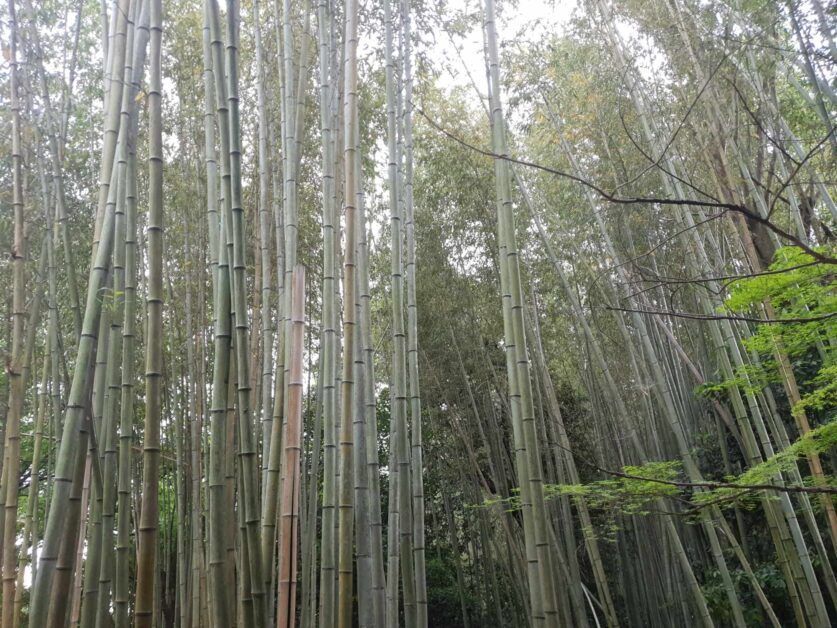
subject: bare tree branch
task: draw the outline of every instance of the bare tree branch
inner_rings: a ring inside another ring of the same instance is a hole
[[[603,306],[605,310],[661,316],[665,316],[695,320],[726,320],[748,322],[762,324],[798,324],[828,320],[837,316],[837,312],[833,312],[821,315],[801,318],[771,319],[767,319],[754,317],[725,315],[706,315],[694,313],[688,313],[663,310],[652,310],[623,308],[611,306]]]
[[[647,197],[627,197],[615,196],[593,183],[575,175],[540,164],[500,154],[475,146],[460,138],[437,123],[420,106],[415,106],[413,110],[420,115],[436,130],[462,146],[490,158],[499,159],[535,169],[576,182],[592,190],[604,199],[615,204],[630,205],[655,204],[661,206],[697,207],[733,211],[741,214],[753,221],[766,227],[777,235],[803,250],[819,262],[831,265],[837,265],[837,258],[818,252],[790,233],[781,228],[768,219],[742,205],[717,201],[707,201],[694,199]]]

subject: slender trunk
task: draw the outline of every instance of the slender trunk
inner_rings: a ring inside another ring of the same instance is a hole
[[[357,92],[358,76],[357,50],[358,46],[358,0],[347,0],[345,11],[344,109],[343,115],[344,135],[344,164],[345,245],[343,267],[343,355],[341,391],[340,462],[340,488],[338,502],[338,587],[337,624],[339,628],[348,628],[352,625],[353,577],[353,471],[352,465],[353,449],[353,400],[354,388],[353,369],[354,363],[355,291],[356,251],[357,243],[356,194],[359,175],[355,155],[358,144],[358,96]]]
[[[285,451],[285,477],[282,484],[279,581],[277,628],[293,628],[296,624],[296,605],[300,472],[300,459],[302,432],[303,358],[305,286],[305,275],[303,267],[298,265],[294,270],[292,289],[292,314],[293,327],[290,341],[291,357],[288,386],[288,415],[286,437],[283,444]]]
[[[21,106],[18,94],[17,25],[14,0],[9,0],[9,21],[10,107],[12,115],[12,210],[14,218],[13,241],[11,251],[13,283],[12,294],[12,337],[11,358],[8,370],[9,386],[9,401],[5,424],[5,437],[3,469],[5,497],[2,549],[2,626],[10,626],[13,622],[17,559],[15,544],[17,533],[17,522],[20,452],[20,423],[23,409],[26,384],[23,373],[25,357],[24,337],[25,317],[25,269],[26,245],[24,231],[23,162],[21,140]],[[29,324],[30,328],[38,323],[30,318]]]
[[[149,117],[149,202],[147,230],[148,290],[146,309],[147,317],[145,375],[145,410],[143,450],[142,504],[138,532],[138,548],[136,597],[134,623],[136,627],[151,627],[154,622],[154,595],[155,591],[159,504],[158,488],[160,448],[160,426],[162,410],[163,334],[162,318],[163,306],[163,276],[162,262],[163,244],[163,180],[161,74],[162,0],[151,0],[150,13],[150,62],[148,104]]]
[[[427,591],[425,568],[424,485],[422,422],[418,360],[418,333],[416,291],[416,252],[413,189],[413,148],[412,137],[413,86],[412,73],[410,11],[410,0],[402,0],[401,17],[401,35],[403,48],[404,96],[403,116],[405,169],[403,183],[405,233],[406,237],[407,331],[407,357],[409,380],[409,402],[411,433],[411,449],[410,453],[412,494],[412,538],[414,558],[416,607],[416,628],[426,628],[428,622]]]
[[[335,577],[336,573],[335,538],[337,446],[335,441],[336,411],[336,393],[337,311],[335,295],[337,287],[335,256],[335,224],[337,220],[335,205],[335,133],[331,125],[337,103],[335,79],[330,70],[333,43],[331,39],[334,17],[327,1],[321,0],[318,4],[318,18],[320,91],[320,103],[323,207],[322,212],[323,262],[322,299],[322,316],[323,344],[320,356],[320,368],[322,375],[322,399],[324,460],[323,475],[322,537],[320,547],[320,627],[327,628],[334,626],[336,612]]]
[[[506,323],[506,351],[514,356],[512,366],[516,376],[520,408],[521,430],[526,449],[526,463],[530,487],[534,536],[538,565],[537,579],[530,579],[530,589],[539,588],[546,625],[551,626],[557,623],[557,606],[552,555],[549,545],[550,541],[549,524],[546,514],[543,491],[543,476],[534,416],[531,382],[523,319],[523,302],[508,167],[508,162],[503,159],[495,159],[495,173],[497,190],[498,238],[505,251],[500,251],[501,280],[504,299],[509,305],[503,310]],[[500,99],[499,62],[493,0],[485,0],[485,24],[489,61],[493,144],[495,154],[507,155],[503,116]]]
[[[393,345],[392,364],[391,421],[390,460],[394,460],[398,470],[396,512],[390,525],[396,524],[394,536],[398,541],[400,552],[400,573],[403,589],[405,624],[411,628],[416,625],[415,575],[413,565],[413,541],[409,443],[407,392],[406,337],[404,319],[403,271],[402,250],[403,235],[402,216],[402,190],[398,171],[401,164],[401,153],[396,119],[398,103],[393,46],[393,18],[391,4],[388,0],[384,5],[386,44],[387,139],[389,156],[388,171],[390,216],[391,286],[392,339]],[[397,588],[399,571],[389,573]]]

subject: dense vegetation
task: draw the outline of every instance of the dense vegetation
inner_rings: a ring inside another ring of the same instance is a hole
[[[8,0],[0,13],[3,46],[0,151],[0,293],[4,294],[0,386],[2,626],[374,627],[477,626],[828,626],[837,620],[837,481],[837,203],[837,53],[834,7],[817,0],[580,0],[569,2],[240,0]]]

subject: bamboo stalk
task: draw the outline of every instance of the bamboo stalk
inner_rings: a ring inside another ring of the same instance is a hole
[[[146,387],[143,450],[142,503],[138,532],[137,578],[134,623],[136,627],[151,627],[154,623],[154,596],[157,573],[157,553],[159,498],[158,492],[160,447],[160,427],[162,412],[163,336],[163,175],[161,77],[162,0],[151,0],[150,13],[150,61],[148,102],[149,118],[149,204],[147,230],[148,266],[148,295],[146,301],[147,328],[146,335]]]
[[[300,459],[302,432],[303,360],[305,284],[305,274],[303,266],[294,267],[292,290],[292,312],[293,326],[291,340],[291,355],[288,400],[289,405],[288,424],[284,446],[286,476],[282,484],[279,579],[277,628],[293,628],[296,624],[296,601],[300,476]]]

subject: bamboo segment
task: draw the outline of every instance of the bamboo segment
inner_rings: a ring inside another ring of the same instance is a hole
[[[355,155],[358,144],[357,130],[358,102],[358,63],[357,59],[358,37],[358,4],[356,0],[347,0],[345,16],[344,105],[343,121],[344,143],[344,160],[345,244],[343,270],[343,353],[341,393],[340,458],[340,488],[338,502],[338,584],[337,627],[350,628],[352,621],[353,595],[353,436],[352,431],[354,383],[353,373],[354,359],[355,295],[356,249],[357,243],[356,194],[359,175]]]
[[[279,574],[277,628],[293,628],[296,624],[296,601],[299,524],[300,456],[302,446],[302,420],[303,386],[305,276],[304,267],[298,265],[294,268],[292,290],[292,326],[288,398],[288,411],[286,436],[284,440],[285,474],[282,484],[279,562]]]
[[[146,334],[146,409],[144,426],[142,496],[141,518],[138,527],[138,560],[134,624],[136,628],[154,626],[154,594],[156,589],[159,494],[160,427],[162,415],[163,337],[163,179],[161,42],[162,38],[162,0],[151,0],[150,16],[149,127],[149,211],[147,231],[148,265],[147,329]]]
[[[10,97],[12,116],[12,204],[14,219],[14,232],[11,255],[13,261],[12,330],[11,364],[8,370],[9,380],[9,411],[6,418],[2,468],[4,497],[3,536],[1,549],[2,555],[2,626],[11,626],[13,622],[16,581],[17,555],[15,551],[15,539],[17,534],[18,480],[20,463],[20,423],[23,412],[24,393],[26,384],[23,371],[25,358],[24,337],[25,304],[24,289],[24,261],[26,256],[24,230],[23,154],[21,148],[21,129],[20,100],[18,95],[17,24],[14,1],[10,0],[8,5],[10,22]],[[30,320],[31,327],[36,321]]]
[[[540,588],[539,596],[547,626],[557,625],[557,605],[552,554],[549,544],[550,532],[544,504],[542,466],[535,426],[531,383],[522,312],[523,308],[518,255],[515,240],[515,228],[512,207],[508,162],[502,159],[495,159],[495,173],[497,190],[498,238],[505,249],[500,254],[501,277],[505,277],[502,300],[509,303],[504,310],[504,325],[506,329],[506,351],[513,357],[509,367],[509,378],[516,377],[521,417],[521,437],[526,449],[525,453],[532,508],[533,540],[537,557],[537,579],[530,578],[531,595]],[[499,64],[493,0],[485,0],[485,24],[489,61],[493,146],[496,154],[503,156],[507,154],[502,108],[500,102]]]

